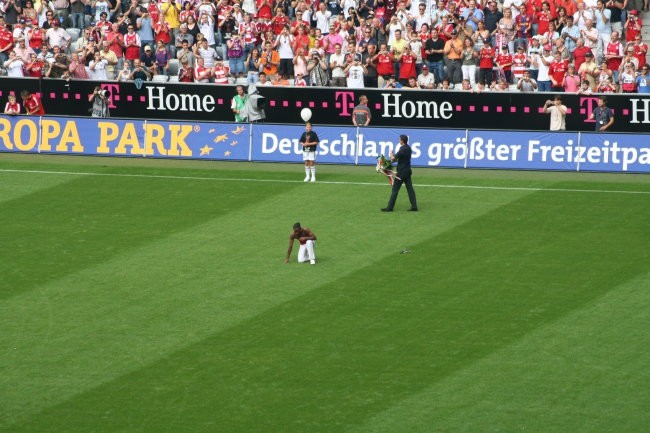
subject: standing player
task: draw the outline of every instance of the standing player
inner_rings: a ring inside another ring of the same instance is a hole
[[[313,131],[311,122],[306,122],[305,131],[301,136],[299,141],[303,147],[303,159],[305,163],[305,171],[306,175],[304,179],[304,183],[310,181],[310,175],[311,177],[311,182],[316,182],[316,169],[315,164],[316,150],[320,140],[315,132]]]
[[[317,238],[315,234],[308,228],[302,228],[299,222],[298,222],[293,225],[293,230],[290,236],[287,254],[285,259],[285,263],[289,263],[289,259],[293,248],[294,241],[298,240],[300,245],[297,259],[299,263],[303,263],[309,260],[310,264],[314,265],[316,263],[314,249],[314,244]]]

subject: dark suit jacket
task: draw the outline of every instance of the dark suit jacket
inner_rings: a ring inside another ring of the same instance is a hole
[[[407,144],[403,144],[405,145],[400,145],[398,152],[394,154],[395,159],[397,162],[397,176],[403,179],[411,175],[412,173],[411,164],[411,160],[412,148]]]

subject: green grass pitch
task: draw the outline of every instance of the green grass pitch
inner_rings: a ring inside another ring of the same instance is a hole
[[[303,183],[304,170],[298,165],[200,162],[13,155],[0,154],[0,433],[213,433],[371,433],[648,432],[650,422],[650,177],[639,175],[442,170],[415,168],[414,179],[421,212],[409,213],[406,191],[401,191],[395,213],[382,213],[391,189],[372,167],[318,166],[318,183]],[[317,234],[317,266],[295,263],[283,264],[292,224],[298,220]]]

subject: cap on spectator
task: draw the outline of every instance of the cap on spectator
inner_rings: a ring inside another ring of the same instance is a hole
[[[552,50],[552,46],[549,44],[545,44],[543,47],[543,49],[547,51],[551,51]]]
[[[449,33],[452,35],[456,35],[458,34],[457,30],[453,29],[455,30],[453,30]]]
[[[94,42],[95,39],[93,39],[95,38],[91,36],[89,39],[90,42]]]
[[[518,45],[517,48],[517,50],[523,50],[524,48],[524,46],[520,45]]]
[[[426,64],[422,66],[422,70],[427,70],[429,69],[427,65]]]
[[[96,26],[96,24],[93,20],[90,24],[90,26],[91,28]]]
[[[238,8],[242,7],[239,5],[241,4],[236,3],[233,5],[233,7]]]
[[[100,15],[100,17],[107,17],[107,13],[105,12],[101,12]]]
[[[585,53],[585,56],[588,57],[593,57],[593,53],[590,51],[589,51]]]
[[[634,51],[634,46],[630,45],[627,47],[627,51]]]
[[[507,45],[503,45],[502,44],[501,49],[506,49],[507,51],[508,47]]]
[[[359,61],[360,63],[361,59],[361,55],[357,54],[354,57],[354,61]]]
[[[638,11],[635,9],[629,11],[630,15],[638,15]]]
[[[151,51],[151,46],[147,45],[144,47],[144,51]]]
[[[21,18],[19,22],[20,24],[24,24],[25,23],[25,19],[23,19]]]

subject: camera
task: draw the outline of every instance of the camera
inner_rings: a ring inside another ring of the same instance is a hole
[[[103,89],[101,89],[98,85],[96,88],[95,86],[94,93],[95,93],[99,96],[105,99],[109,97],[110,97],[111,94],[109,90]]]

